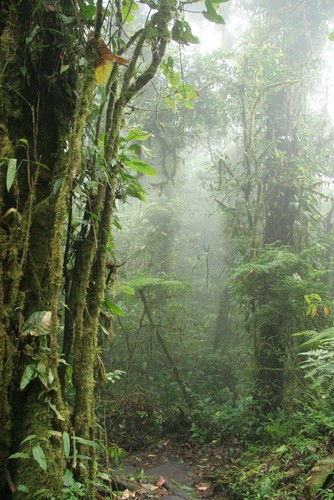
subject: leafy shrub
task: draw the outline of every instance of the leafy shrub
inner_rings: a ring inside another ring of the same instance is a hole
[[[151,394],[140,387],[124,395],[119,395],[115,400],[104,400],[104,406],[105,422],[107,434],[111,441],[116,442],[121,447],[127,449],[140,449],[147,446],[148,442],[152,441],[160,436],[162,420],[161,414]]]
[[[228,440],[236,435],[240,441],[248,439],[254,439],[254,436],[258,436],[262,430],[262,425],[260,420],[256,417],[255,406],[252,396],[243,397],[235,401],[232,393],[227,388],[223,391],[226,397],[226,401],[222,404],[218,404],[210,397],[208,397],[198,400],[195,407],[191,412],[190,417],[192,423],[191,432],[192,439],[203,441],[214,439]]]

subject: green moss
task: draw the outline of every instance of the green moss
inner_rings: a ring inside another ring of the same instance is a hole
[[[4,27],[0,37],[0,66],[1,70],[0,75],[0,115],[3,117],[19,118],[21,114],[18,104],[18,96],[13,92],[13,88],[19,91],[20,79],[15,67],[17,56],[19,49],[19,37],[14,29],[15,24],[13,22]],[[10,86],[11,91],[8,90]],[[13,12],[12,15],[14,17]]]
[[[14,473],[13,478],[15,485],[23,484],[28,487],[31,494],[42,488],[49,490],[57,497],[63,486],[62,476],[66,466],[61,436],[50,437],[50,431],[55,428],[55,415],[45,402],[40,399],[41,391],[40,383],[31,383],[27,394],[23,396],[23,400],[16,403],[20,405],[20,415],[24,414],[25,417],[23,422],[17,422],[20,426],[20,441],[24,440],[29,436],[36,436],[19,447],[19,451],[28,453],[31,458],[25,459],[18,459],[17,467]],[[41,447],[44,453],[46,460],[46,469],[44,472],[33,456],[33,447],[38,445]],[[27,498],[24,494],[16,493],[15,498]]]

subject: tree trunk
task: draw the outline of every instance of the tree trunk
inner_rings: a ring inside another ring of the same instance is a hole
[[[114,64],[98,116],[92,123],[96,129],[95,148],[90,156],[87,125],[90,119],[96,86],[94,72],[104,14],[101,0],[94,4],[95,31],[85,41],[85,35],[92,26],[91,13],[83,10],[80,2],[49,2],[1,0],[0,44],[0,316],[0,498],[18,489],[27,493],[16,491],[17,498],[44,488],[45,497],[58,497],[63,485],[63,475],[67,468],[81,480],[94,479],[96,466],[94,454],[87,440],[95,440],[94,390],[99,321],[106,283],[106,271],[113,214],[119,179],[124,184],[124,168],[118,156],[120,130],[124,123],[124,112],[127,105],[155,75],[170,37],[169,24],[174,14],[166,0],[161,0],[154,13],[146,19],[145,25],[129,38],[128,46],[133,49],[132,59],[124,71]],[[88,466],[81,467],[72,460],[72,470],[63,444],[71,435],[82,438],[77,450],[92,456]],[[63,348],[66,363],[73,365],[74,405],[73,418],[68,410],[66,369],[60,362]],[[119,49],[124,51],[121,2],[116,1],[114,23],[119,31],[116,39]],[[145,45],[151,46],[151,58],[141,73],[136,66]],[[99,135],[104,132],[103,161],[98,162]],[[74,211],[77,225],[73,225]]]

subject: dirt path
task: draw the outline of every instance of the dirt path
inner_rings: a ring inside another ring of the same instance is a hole
[[[150,498],[170,500],[189,500],[212,499],[221,500],[231,498],[221,486],[217,487],[217,472],[225,463],[228,468],[230,460],[224,455],[224,451],[221,447],[209,446],[199,446],[194,448],[187,444],[173,443],[166,441],[157,444],[144,452],[128,453],[123,468],[116,473],[124,482],[124,486],[130,486],[124,495],[118,498],[123,499],[129,498],[136,499]]]

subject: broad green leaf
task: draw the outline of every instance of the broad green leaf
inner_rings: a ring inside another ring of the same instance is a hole
[[[312,299],[320,302],[322,300],[320,296],[317,294],[313,293],[308,296]]]
[[[216,11],[212,12],[210,12],[202,11],[203,16],[209,21],[214,23],[217,24],[225,24],[223,17],[217,14]]]
[[[96,14],[96,12],[97,10],[93,0],[89,0],[88,2],[80,2],[80,9],[84,19],[87,20],[91,20]]]
[[[28,365],[27,365],[23,374],[20,384],[20,390],[22,390],[28,385],[30,381],[37,377],[36,366],[35,364],[30,364]]]
[[[57,419],[61,421],[65,421],[65,419],[59,411],[56,406],[49,401],[47,401],[50,408],[56,415]]]
[[[310,316],[309,315],[311,312],[313,308],[313,306],[314,305],[310,304],[307,309],[306,312],[306,316]]]
[[[185,101],[185,103],[184,104],[187,109],[191,109],[191,110],[195,109],[195,108],[194,104],[190,101]]]
[[[62,74],[68,70],[70,66],[71,65],[61,65],[60,72],[60,74]]]
[[[48,386],[48,370],[44,363],[40,362],[39,362],[36,368],[36,371],[39,379],[45,387],[46,389]]]
[[[306,304],[310,304],[311,303],[310,296],[308,295],[304,295],[304,300],[308,303]]]
[[[179,90],[182,94],[183,97],[187,99],[196,99],[199,97],[199,93],[198,92],[192,85],[188,83],[185,83],[180,86]]]
[[[39,445],[37,445],[32,448],[33,457],[34,459],[39,465],[43,471],[46,471],[47,467],[45,455],[43,450],[41,446]]]
[[[72,471],[71,471],[67,469],[66,470],[63,475],[63,482],[64,486],[69,487],[73,486],[75,482],[73,476]]]
[[[207,11],[202,12],[205,18],[211,22],[213,22],[217,24],[225,24],[224,18],[218,14],[216,10],[215,5],[216,2],[212,2],[209,0],[205,0],[205,4]]]
[[[24,493],[29,494],[30,492],[27,486],[22,484],[21,484],[17,486],[17,490]]]
[[[113,224],[117,229],[122,230],[122,227],[118,220],[117,221],[114,217],[113,222]]]
[[[22,144],[27,147],[28,147],[29,144],[27,139],[23,138],[20,138],[18,142]]]
[[[125,23],[130,23],[134,22],[135,18],[134,16],[134,12],[138,10],[138,6],[137,3],[132,0],[124,0],[122,3],[122,19],[123,17]]]
[[[127,191],[127,195],[138,199],[143,202],[146,202],[146,199],[145,192],[141,186],[139,184],[131,183],[132,184],[128,186]]]
[[[70,439],[69,434],[65,431],[64,431],[62,436],[63,438],[63,443],[64,453],[67,460],[70,456]]]
[[[36,336],[49,334],[50,330],[51,318],[51,311],[36,311],[29,317],[25,323],[22,328],[22,334]]]
[[[134,289],[130,286],[129,285],[125,285],[123,288],[123,292],[129,295],[134,295],[135,293]]]
[[[334,41],[334,32],[332,32],[329,36],[329,40],[332,41]]]
[[[127,142],[135,140],[139,140],[144,141],[152,137],[152,134],[148,132],[142,130],[136,127],[131,130],[125,139]]]
[[[161,64],[161,68],[164,75],[167,79],[168,83],[168,86],[172,88],[178,89],[179,87],[182,83],[181,74],[178,72],[174,71],[174,61],[172,57],[168,57],[167,61],[166,61]]]
[[[172,29],[172,39],[182,44],[188,45],[189,43],[198,44],[199,42],[199,38],[193,35],[191,28],[188,22],[183,20],[177,19]]]
[[[22,458],[20,459],[25,459],[29,458],[29,454],[24,452],[18,452],[13,454],[8,457],[10,459],[17,459]]]
[[[16,174],[17,160],[18,159],[12,158],[10,159],[8,159],[7,171],[6,182],[6,186],[8,193],[14,182]]]
[[[129,151],[134,152],[135,155],[139,157],[139,156],[141,153],[142,149],[142,145],[138,143],[133,143],[128,147]]]
[[[143,161],[139,160],[131,160],[127,159],[123,162],[131,169],[136,172],[138,171],[145,175],[150,176],[157,176],[158,174],[154,167],[151,165]]]
[[[105,305],[109,310],[113,312],[117,315],[120,316],[124,316],[124,311],[115,304],[107,297],[105,297],[104,301]]]

